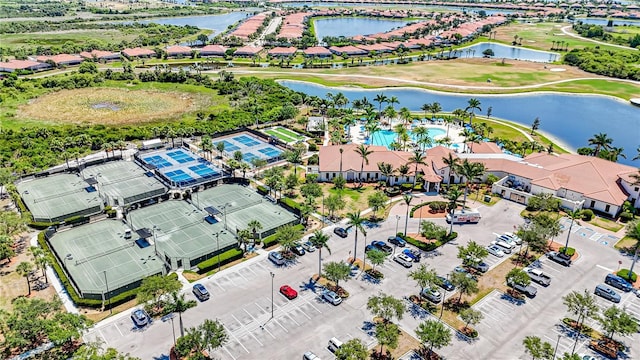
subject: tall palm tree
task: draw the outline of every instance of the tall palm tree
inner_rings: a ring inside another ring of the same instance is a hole
[[[179,317],[179,322],[181,338],[184,336],[184,328],[183,324],[182,313],[192,307],[196,306],[196,300],[185,300],[185,293],[180,293],[176,291],[172,293],[173,299],[173,311],[178,313]]]
[[[476,135],[473,131],[473,130],[468,128],[464,128],[458,135],[464,138],[465,139],[465,143],[464,152],[468,151],[467,150],[467,144],[469,140],[470,139]]]
[[[431,111],[432,107],[433,106],[429,103],[426,103],[421,105],[421,110],[424,111],[425,115],[424,113],[425,119],[427,116],[427,112]]]
[[[469,183],[483,176],[486,170],[484,164],[481,163],[469,162],[468,159],[464,159],[458,169],[459,174],[465,178],[465,186],[464,195],[463,206],[466,206],[466,201],[468,193]]]
[[[313,234],[309,239],[309,240],[314,247],[318,249],[318,255],[319,265],[318,275],[322,274],[322,256],[321,252],[324,247],[331,255],[331,251],[328,245],[329,236],[320,230],[316,230]]]
[[[377,94],[374,98],[373,101],[378,102],[379,106],[378,112],[380,113],[382,108],[382,104],[388,102],[389,98],[382,93],[381,94]]]
[[[633,161],[638,160],[640,160],[640,146],[638,146],[637,150],[636,148],[637,155],[632,159]]]
[[[460,196],[463,196],[463,192],[457,187],[459,186],[453,186],[448,190],[447,194],[447,198],[449,202],[448,207],[449,212],[453,219],[453,215],[459,204],[459,200]],[[449,233],[450,235],[453,231],[453,221],[450,222],[450,228]]]
[[[400,117],[403,121],[403,123],[408,124],[410,124],[412,120],[412,116],[410,110],[406,107],[402,107],[399,111],[399,113],[398,113]]]
[[[424,165],[426,164],[425,160],[426,158],[423,152],[419,150],[415,150],[413,154],[414,155],[409,158],[409,163],[415,164],[414,173],[414,178],[412,192],[415,187],[417,182],[418,174],[418,165]]]
[[[361,168],[360,172],[359,179],[360,186],[362,186],[362,178],[365,162],[368,166],[369,163],[368,156],[374,152],[370,150],[369,151],[369,146],[366,146],[362,144],[360,144],[354,151],[360,156],[362,160],[361,163]]]
[[[465,111],[467,111],[471,110],[470,114],[469,116],[470,120],[469,124],[472,124],[472,120],[475,116],[474,110],[483,111],[480,107],[481,103],[478,99],[474,98],[470,98],[468,101],[468,105],[465,109]]]
[[[601,149],[609,149],[609,148],[612,143],[613,139],[609,138],[607,134],[605,133],[597,133],[599,134],[595,134],[592,138],[588,139],[588,142],[590,146],[595,146],[594,153],[592,155],[597,157],[600,152]]]
[[[442,111],[442,108],[440,103],[438,102],[433,102],[431,105],[432,118],[435,118],[436,114]]]
[[[638,254],[640,250],[640,221],[636,221],[629,224],[626,231],[626,236],[635,240],[636,241],[634,255],[632,263],[630,269],[629,274],[629,278],[633,272],[634,267],[636,262],[638,258]]]
[[[378,162],[377,165],[380,172],[383,176],[385,176],[387,186],[390,186],[390,182],[391,178],[395,172],[395,169],[394,169],[392,164],[383,162]]]
[[[448,183],[451,184],[455,178],[458,168],[460,164],[460,160],[459,158],[452,155],[452,153],[449,153],[447,157],[443,157],[442,160],[449,168],[449,172],[450,176]]]
[[[247,225],[248,228],[252,230],[254,240],[254,242],[258,234],[259,235],[261,240],[261,232],[260,232],[263,228],[263,226],[259,220],[254,219],[250,221],[249,221]]]
[[[353,260],[355,263],[357,246],[358,236],[358,231],[362,232],[366,237],[366,232],[364,229],[363,224],[366,218],[361,217],[361,211],[356,211],[358,212],[353,212],[347,213],[347,217],[348,221],[347,223],[350,227],[354,227],[355,232],[354,247],[353,256]]]
[[[21,262],[16,268],[16,272],[21,276],[25,277],[27,281],[28,287],[28,293],[27,297],[31,295],[31,289],[29,275],[33,272],[34,268],[33,264],[29,262]]]
[[[396,96],[392,96],[388,98],[388,102],[390,105],[390,106],[394,107],[394,104],[398,104],[400,103],[397,97]]]

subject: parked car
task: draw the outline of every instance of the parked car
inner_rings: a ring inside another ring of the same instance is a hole
[[[490,245],[486,248],[490,255],[491,254],[498,257],[504,257],[504,255],[505,255],[503,251],[499,246],[495,245]]]
[[[335,227],[333,231],[336,235],[342,238],[346,238],[348,235],[348,234],[347,230],[341,227]]]
[[[420,251],[406,248],[402,250],[402,253],[409,257],[415,262],[419,262],[421,259],[421,255]]]
[[[473,275],[463,267],[461,266],[457,266],[454,268],[454,272],[463,273],[465,273],[468,278],[471,278],[477,281],[477,277]]]
[[[413,259],[402,253],[398,253],[400,254],[397,254],[393,257],[394,261],[395,261],[400,264],[406,268],[411,268],[413,263]]]
[[[137,309],[132,312],[131,317],[131,318],[133,322],[136,327],[140,328],[144,327],[151,322],[149,315],[142,309]]]
[[[337,306],[338,305],[342,302],[342,298],[332,291],[326,291],[322,293],[322,298],[328,302],[332,304]]]
[[[482,261],[478,263],[471,263],[469,266],[474,269],[480,272],[484,273],[488,271],[489,269],[489,265]]]
[[[302,246],[303,247],[305,251],[310,252],[314,252],[316,249],[310,241],[307,241],[303,243]]]
[[[502,241],[510,245],[511,245],[512,248],[516,246],[517,244],[514,239],[505,235],[501,235],[497,237],[495,241]]]
[[[442,295],[438,290],[429,288],[430,287],[426,287],[421,291],[420,295],[425,298],[435,303],[439,303],[442,299]]]
[[[619,294],[609,287],[603,284],[600,284],[595,287],[594,294],[595,294],[615,303],[619,303],[621,299],[621,297]]]
[[[299,256],[301,256],[305,255],[305,251],[303,247],[299,244],[294,246],[291,249],[291,251],[295,254]]]
[[[607,284],[625,292],[629,292],[633,289],[632,285],[623,278],[619,276],[612,274],[608,274],[605,279],[605,284]]]
[[[393,252],[393,248],[386,244],[385,242],[381,241],[372,241],[371,244],[373,246],[386,253],[386,254],[390,254]]]
[[[545,273],[538,269],[530,268],[531,267],[526,267],[522,270],[524,271],[530,276],[531,280],[535,282],[544,286],[548,286],[549,285],[551,281],[551,277]]]
[[[282,294],[290,300],[295,299],[298,295],[297,291],[292,288],[288,285],[282,285],[279,290],[281,294]]]
[[[512,239],[515,243],[517,245],[521,245],[522,243],[522,239],[518,237],[518,236],[514,234],[509,232],[506,232],[501,235]]]
[[[455,290],[455,286],[446,278],[441,276],[438,276],[439,284],[439,286],[447,291],[451,291]]]
[[[513,247],[512,245],[504,241],[500,241],[494,241],[491,243],[492,245],[500,247],[501,250],[506,254],[511,254]]]
[[[393,244],[400,247],[405,247],[406,245],[406,241],[400,237],[398,236],[391,236],[388,238],[388,242],[391,244]]]
[[[206,288],[201,284],[195,284],[192,289],[193,294],[201,301],[204,301],[209,299],[210,298],[210,294]]]
[[[567,255],[563,254],[553,251],[546,253],[547,257],[551,260],[564,266],[570,266],[572,262],[570,258]]]
[[[270,261],[277,265],[282,265],[285,263],[285,259],[284,258],[280,252],[272,251],[273,252],[269,252],[268,257]]]
[[[520,284],[514,283],[509,282],[508,285],[512,287],[514,289],[524,294],[530,298],[531,298],[535,297],[537,293],[537,289],[533,286],[529,285],[525,286]]]
[[[320,360],[320,358],[313,353],[314,352],[308,351],[303,354],[303,360]]]

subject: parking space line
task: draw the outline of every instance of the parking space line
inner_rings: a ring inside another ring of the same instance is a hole
[[[595,266],[606,271],[610,273],[611,273],[615,272],[611,269],[598,264]]]
[[[225,352],[234,360],[236,360],[236,359],[227,348],[228,347],[224,346],[222,347]]]
[[[289,332],[282,324],[279,323],[281,322],[277,321],[277,319],[274,319],[274,322],[280,326],[286,333],[290,333]]]
[[[124,335],[121,331],[119,327],[119,326],[116,325],[118,324],[114,324],[115,327],[123,338],[124,336]]]
[[[300,326],[300,324],[296,321],[295,320],[291,315],[290,313],[286,313],[285,316],[287,317],[292,321],[298,326]],[[301,309],[300,311],[304,314],[304,313]],[[305,313],[305,317],[306,315],[310,320],[310,316],[309,318]]]
[[[312,303],[308,300],[309,299],[304,298],[305,302],[306,302],[316,310],[317,312],[321,314],[323,312],[321,311]],[[316,296],[321,296],[317,294],[315,294],[314,298],[316,298]],[[310,320],[310,317],[309,318]]]
[[[226,325],[223,324],[223,326],[226,332],[227,333],[231,335],[236,343],[237,343],[248,353],[250,353],[248,349],[239,341],[233,332],[228,329]],[[239,322],[235,317],[235,316],[231,315],[233,316],[235,320]]]
[[[96,329],[99,334],[100,338],[102,338],[102,341],[103,339],[105,345],[108,345],[108,342],[106,338],[103,334],[100,329]]]
[[[251,331],[245,327],[243,324],[243,329],[251,336],[253,337],[260,346],[264,346],[257,338],[253,333],[253,331]],[[248,312],[247,313],[246,309],[243,309],[252,319],[254,322],[258,323],[254,317]],[[273,336],[269,331],[260,324],[260,327],[261,329],[267,331],[273,338]]]
[[[245,277],[244,276],[243,274],[238,271],[236,272],[234,272],[238,275],[243,278],[246,282],[250,282],[250,280]]]

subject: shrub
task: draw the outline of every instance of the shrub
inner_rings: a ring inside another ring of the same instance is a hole
[[[620,221],[625,222],[627,222],[633,219],[634,215],[632,213],[625,211],[626,212],[622,212],[619,217]]]
[[[269,189],[266,186],[260,185],[257,186],[257,191],[262,195],[266,195],[269,193]]]
[[[592,219],[594,215],[593,211],[589,209],[585,209],[587,210],[583,210],[581,215],[583,220],[588,221],[592,220]]]
[[[269,247],[277,245],[278,243],[276,234],[275,233],[271,235],[262,239],[263,247],[264,248],[269,248]],[[300,224],[297,224],[292,227],[297,231],[304,231],[304,225]]]
[[[617,272],[617,275],[625,279],[631,280],[631,282],[635,283],[637,280],[637,275],[635,272],[631,273],[631,276],[629,276],[629,269],[621,269],[621,270]]]
[[[316,143],[314,142],[309,141],[308,144],[308,151],[312,151],[313,152],[318,151],[318,147]]]
[[[196,265],[199,273],[203,273],[208,271],[220,265],[220,266],[236,260],[242,257],[243,253],[241,249],[237,248],[234,248],[221,253],[219,257],[217,255],[211,258],[201,262]],[[218,259],[220,260],[220,264],[218,264]]]
[[[413,185],[410,183],[404,183],[400,185],[400,187],[403,191],[407,191],[412,189]]]
[[[571,247],[568,247],[565,254],[568,256],[573,256],[575,253],[575,249]],[[560,253],[564,252],[565,247],[560,247],[559,250]]]

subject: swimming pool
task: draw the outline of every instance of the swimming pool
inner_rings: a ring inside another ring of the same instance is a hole
[[[391,149],[390,144],[397,140],[397,133],[391,130],[382,130],[376,132],[369,138],[365,140],[365,144],[370,145],[374,145],[385,146]],[[427,127],[429,136],[432,138],[446,134],[446,131],[443,129]],[[409,130],[409,134],[414,141],[416,141],[418,137],[414,136]]]

